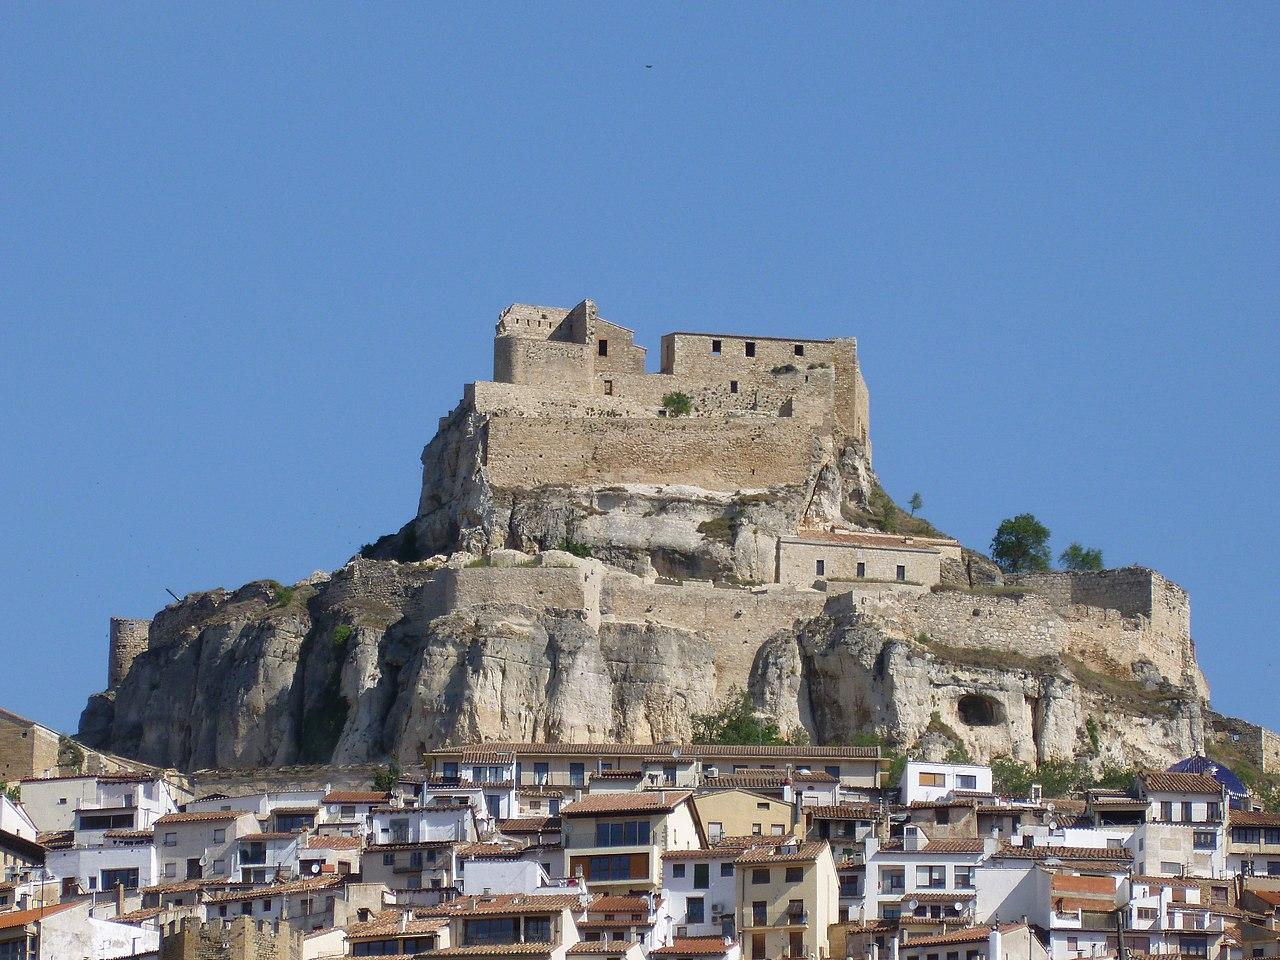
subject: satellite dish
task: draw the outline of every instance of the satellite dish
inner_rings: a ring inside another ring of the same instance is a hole
[[[1058,828],[1058,822],[1055,820],[1050,820],[1048,823],[1048,827],[1050,831],[1056,831]]]
[[[1050,813],[1054,812],[1055,808],[1055,805],[1053,801],[1048,801],[1045,805],[1046,810]]]
[[[917,899],[913,898],[907,902],[908,908],[914,911],[920,905]]]
[[[957,913],[963,912],[964,907],[963,903],[957,901],[953,905],[953,911]]]
[[[321,872],[321,866],[319,862],[313,862],[310,866],[310,872],[313,874],[317,874]]]

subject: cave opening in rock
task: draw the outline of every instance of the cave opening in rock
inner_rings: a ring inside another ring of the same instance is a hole
[[[970,726],[995,726],[999,721],[1000,710],[997,703],[992,698],[976,694],[972,694],[961,697],[957,705],[957,711],[961,721]]]

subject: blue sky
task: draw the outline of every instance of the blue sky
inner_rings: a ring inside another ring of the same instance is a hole
[[[1274,68],[1278,6],[1106,5],[693,5],[403,5],[9,5],[0,10],[0,359],[3,630],[0,705],[70,730],[87,695],[105,685],[107,617],[149,615],[178,593],[265,577],[289,581],[342,563],[360,544],[399,527],[416,508],[420,450],[467,381],[489,376],[492,322],[510,301],[571,305],[588,296],[653,349],[666,329],[858,337],[870,387],[877,471],[900,501],[920,489],[930,519],[970,544],[985,548],[1000,518],[1031,510],[1053,530],[1055,553],[1073,538],[1103,548],[1108,562],[1154,565],[1192,591],[1195,634],[1217,708],[1280,727],[1276,685],[1277,367],[1280,362],[1280,101]]]

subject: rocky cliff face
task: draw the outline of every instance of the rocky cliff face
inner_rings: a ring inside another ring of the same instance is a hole
[[[143,651],[131,651],[117,686],[90,699],[81,721],[81,738],[88,744],[162,766],[243,768],[310,762],[416,761],[424,747],[480,739],[653,741],[688,738],[692,714],[712,709],[735,685],[749,690],[762,710],[826,743],[873,731],[895,743],[939,751],[958,744],[977,758],[1007,753],[1031,761],[1084,754],[1096,761],[1165,763],[1200,748],[1205,691],[1187,636],[1173,645],[1139,611],[1117,610],[1097,616],[1066,599],[1004,591],[997,570],[974,554],[943,569],[950,590],[920,595],[897,595],[875,585],[833,593],[768,585],[777,536],[802,526],[863,518],[879,511],[883,500],[861,444],[836,434],[813,437],[810,478],[802,484],[721,493],[688,486],[631,484],[501,487],[491,483],[484,461],[489,418],[464,405],[448,417],[423,455],[424,479],[418,515],[400,531],[367,547],[343,568],[288,587],[268,582],[192,595],[156,614]]]

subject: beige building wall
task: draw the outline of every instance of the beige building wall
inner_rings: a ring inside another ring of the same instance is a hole
[[[767,837],[801,833],[802,829],[796,818],[795,804],[741,789],[730,789],[703,793],[695,796],[694,803],[710,843],[716,839],[717,825],[721,836],[740,836],[759,835]]]
[[[42,776],[58,772],[59,737],[57,733],[18,715],[0,708],[0,782],[12,783],[25,778]]]
[[[933,548],[901,548],[893,549],[805,540],[801,538],[784,537],[779,539],[778,582],[807,586],[817,580],[878,580],[913,583],[928,587],[941,582],[941,553]],[[903,577],[898,577],[898,566],[903,566]],[[860,577],[858,563],[865,564]],[[819,560],[823,567],[824,573],[818,573]]]
[[[744,960],[759,956],[770,958],[780,957],[790,951],[794,938],[798,938],[801,947],[799,956],[830,957],[829,927],[839,920],[838,876],[829,846],[825,843],[806,844],[817,848],[816,857],[804,862],[786,862],[787,858],[777,858],[774,862],[762,864],[740,864],[737,869],[738,925]],[[765,924],[755,923],[755,905],[764,904]],[[787,880],[787,867],[800,868],[800,880]],[[802,918],[792,914],[792,904],[798,900],[803,908]],[[757,871],[767,871],[769,879],[763,883],[757,882]]]
[[[669,813],[659,814],[621,813],[605,816],[565,817],[562,822],[562,834],[565,877],[575,876],[581,870],[593,890],[605,892],[652,891],[659,889],[662,881],[662,853],[668,850],[697,848],[702,844],[692,802],[686,801]],[[646,845],[596,847],[597,822],[632,821],[647,820],[650,824],[650,843]],[[587,861],[596,856],[628,856],[632,858],[632,878],[607,880],[591,876]]]

